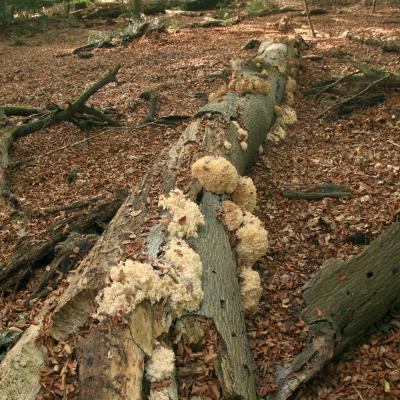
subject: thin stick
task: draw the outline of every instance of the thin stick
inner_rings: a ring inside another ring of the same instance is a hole
[[[361,95],[367,91],[373,86],[389,77],[389,75],[385,75],[384,77],[378,79],[370,84],[362,90],[353,96],[347,99],[338,102],[329,107],[316,116],[316,119],[318,119],[325,114],[341,105],[346,104]]]
[[[318,99],[319,95],[325,92],[331,88],[335,86],[346,79],[358,73],[358,70],[347,75],[341,77],[334,82],[326,86],[316,93],[314,96]]]
[[[360,400],[364,400],[361,394],[354,384],[352,382],[352,385],[357,394],[360,398]]]
[[[316,34],[310,17],[309,10],[307,2],[307,0],[303,0],[304,5],[307,18],[309,26],[311,30],[313,37],[316,37]]]
[[[388,144],[389,143],[395,146],[400,148],[400,144],[394,142],[390,140],[388,140]]]

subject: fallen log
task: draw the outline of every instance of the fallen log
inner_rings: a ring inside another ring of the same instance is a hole
[[[327,364],[345,350],[351,344],[356,342],[366,330],[370,326],[382,318],[392,309],[400,304],[399,294],[400,290],[400,223],[395,223],[388,228],[360,254],[346,261],[331,260],[326,262],[315,276],[303,289],[303,296],[305,305],[301,317],[309,327],[312,341],[294,360],[290,365],[277,368],[276,377],[278,388],[272,399],[277,400],[287,400],[302,386],[308,382],[320,372]]]
[[[131,22],[124,28],[120,30],[109,32],[98,32],[100,38],[93,41],[83,46],[78,47],[72,51],[72,55],[80,55],[85,54],[97,48],[111,48],[123,43],[128,43],[150,32],[163,32],[166,28],[164,24],[161,20],[156,19],[152,21],[136,20]]]
[[[230,240],[231,235],[220,221],[218,215],[223,197],[202,188],[199,182],[191,177],[191,167],[196,160],[205,154],[219,155],[228,160],[240,175],[256,160],[265,137],[275,118],[274,105],[282,99],[288,72],[297,53],[292,47],[282,43],[267,42],[261,45],[257,59],[235,63],[229,90],[225,89],[197,113],[197,118],[188,127],[175,145],[161,154],[160,160],[145,176],[140,186],[129,196],[90,253],[77,268],[51,317],[51,324],[46,333],[58,341],[65,340],[86,324],[101,300],[96,295],[107,285],[110,269],[119,265],[121,261],[132,262],[146,262],[152,265],[151,270],[159,268],[162,277],[164,269],[160,255],[164,253],[169,238],[164,217],[160,217],[158,206],[160,195],[168,195],[177,185],[183,189],[193,203],[198,202],[205,226],[198,229],[198,237],[193,237],[187,247],[201,261],[203,301],[198,310],[192,309],[190,319],[181,335],[190,336],[199,320],[210,319],[215,326],[218,336],[218,351],[215,355],[215,370],[224,398],[230,399],[239,398],[254,400],[256,396],[254,370],[246,335],[243,308],[236,272],[237,262]],[[127,314],[123,312],[90,325],[90,333],[81,338],[76,349],[79,363],[80,399],[141,399],[150,385],[150,392],[168,386],[167,398],[174,399],[177,391],[173,390],[173,371],[159,382],[151,374],[151,363],[160,347],[157,341],[168,347],[171,338],[169,332],[172,320],[178,318],[176,325],[188,316],[174,315],[167,297],[157,301],[144,301]],[[177,227],[185,225],[189,217],[177,220]],[[189,293],[194,289],[190,280],[186,287]],[[172,286],[179,274],[170,279]],[[163,351],[172,354],[165,346]],[[0,381],[0,391],[4,382]]]
[[[16,201],[9,185],[9,175],[11,171],[11,153],[12,147],[15,141],[34,132],[53,125],[63,121],[67,121],[72,123],[83,129],[93,126],[119,126],[120,124],[111,118],[105,113],[93,107],[86,106],[86,103],[95,93],[110,82],[117,82],[116,76],[120,67],[118,65],[107,74],[103,78],[93,85],[76,100],[63,109],[57,107],[52,111],[38,113],[34,110],[17,107],[3,107],[3,111],[8,115],[29,115],[36,114],[37,118],[22,124],[6,128],[5,132],[0,140],[0,206],[14,208]]]
[[[102,224],[106,224],[112,219],[127,196],[126,192],[120,191],[116,198],[111,201],[98,205],[88,212],[87,211],[75,214],[50,226],[47,230],[38,237],[34,238],[27,237],[20,240],[11,254],[3,264],[0,264],[0,291],[4,291],[17,284],[19,284],[35,265],[53,253],[55,246],[59,243],[65,241],[71,232],[78,232],[84,234],[103,230]]]
[[[355,42],[369,45],[381,48],[385,52],[395,52],[400,53],[400,40],[384,40],[380,39],[370,36],[364,36],[356,33],[348,32],[346,34],[346,38],[351,40]]]

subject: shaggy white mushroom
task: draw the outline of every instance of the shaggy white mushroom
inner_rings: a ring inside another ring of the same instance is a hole
[[[268,233],[262,225],[261,221],[255,216],[246,211],[243,226],[237,230],[236,235],[239,241],[236,250],[241,265],[246,265],[251,266],[259,259],[265,255],[268,248]]]
[[[172,218],[168,225],[168,231],[172,237],[182,238],[185,237],[197,237],[197,233],[199,225],[204,225],[204,217],[201,213],[197,204],[187,199],[184,195],[182,191],[178,189],[175,189],[170,192],[168,197],[164,196],[161,196],[159,202],[159,206],[169,211]]]
[[[167,348],[161,345],[156,346],[150,359],[146,367],[146,375],[147,379],[151,382],[160,382],[171,378],[174,373],[175,369],[175,355],[173,350]]]
[[[276,122],[277,124],[285,127],[293,124],[298,121],[297,120],[297,115],[295,110],[288,106],[283,106],[275,105],[274,107],[277,117]]]
[[[235,190],[232,195],[232,199],[235,203],[241,207],[245,208],[246,210],[251,212],[255,209],[257,201],[257,191],[255,185],[250,177],[241,177]]]
[[[146,300],[153,304],[166,296],[168,287],[166,280],[161,279],[159,275],[154,270],[151,265],[130,260],[126,260],[117,266],[111,268],[110,275],[111,285],[105,288],[96,298],[98,304],[97,313],[94,315],[101,320],[104,315],[112,316],[121,310],[128,313],[134,309],[137,305]]]
[[[252,268],[244,267],[240,273],[241,280],[240,285],[240,290],[243,303],[244,309],[246,313],[254,313],[257,309],[262,293],[261,280],[258,272],[251,269]]]
[[[203,266],[199,256],[185,241],[181,240],[173,239],[169,244],[164,256],[165,261],[173,268],[175,272],[173,282],[170,283],[169,292],[171,307],[176,315],[179,316],[185,311],[193,311],[198,309],[203,298],[202,281],[202,272]]]
[[[228,200],[223,202],[222,207],[223,212],[222,216],[222,220],[225,226],[227,227],[228,231],[233,231],[238,229],[241,225],[243,221],[243,213],[240,207],[233,202]]]
[[[236,168],[227,160],[223,157],[219,157],[205,156],[196,161],[192,166],[192,176],[197,179],[206,190],[219,194],[226,193],[232,193],[236,188],[239,178]]]

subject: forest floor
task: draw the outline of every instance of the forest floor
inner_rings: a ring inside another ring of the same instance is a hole
[[[400,73],[400,54],[382,52],[379,48],[354,43],[342,37],[343,31],[350,30],[383,37],[400,37],[400,10],[380,9],[373,16],[366,9],[351,7],[312,18],[318,34],[314,39],[309,33],[304,17],[292,17],[287,35],[301,34],[311,45],[303,55],[316,54],[324,57],[313,61],[304,59],[298,80],[299,88],[294,106],[299,121],[288,129],[286,139],[278,143],[267,142],[259,162],[249,173],[257,185],[259,202],[257,214],[264,222],[270,236],[270,251],[258,266],[264,283],[262,300],[257,314],[248,319],[248,332],[258,371],[259,395],[265,397],[275,389],[273,366],[288,363],[304,346],[307,336],[306,328],[298,316],[302,305],[301,288],[329,258],[345,259],[359,252],[365,247],[351,243],[350,236],[358,232],[366,232],[373,239],[389,224],[399,220],[400,182],[400,95],[395,92],[388,92],[386,101],[372,108],[357,111],[347,116],[334,119],[316,119],[317,115],[335,100],[330,93],[317,98],[303,97],[302,91],[317,81],[350,72],[346,60],[365,62],[372,66]],[[91,99],[94,105],[122,112],[123,128],[109,128],[109,133],[48,157],[40,158],[37,163],[12,170],[11,186],[23,209],[36,210],[95,196],[109,198],[119,188],[134,188],[164,148],[180,136],[187,124],[174,127],[151,125],[137,129],[137,124],[148,112],[148,103],[137,98],[146,89],[156,89],[159,96],[158,115],[192,115],[221,83],[206,81],[207,74],[228,68],[230,58],[251,56],[256,51],[240,49],[249,38],[265,39],[283,35],[275,27],[281,15],[245,19],[237,25],[221,28],[183,28],[173,32],[147,35],[125,46],[94,50],[94,58],[56,57],[84,43],[88,33],[85,27],[59,27],[27,37],[25,46],[13,46],[8,35],[0,35],[0,104],[26,104],[43,108],[52,103],[63,105],[74,99],[116,64],[120,63],[119,83],[106,86]],[[351,349],[330,366],[298,396],[302,399],[400,399],[400,314],[395,312],[368,332],[361,344]],[[12,161],[39,156],[53,149],[99,133],[100,128],[85,133],[65,122],[20,139],[13,148]],[[0,330],[15,326],[23,330],[27,328],[44,299],[29,299],[42,270],[37,268],[25,289],[0,297]],[[51,223],[65,217],[68,213],[45,217],[34,214],[29,220],[0,212],[0,262],[6,259],[19,239],[28,235],[34,238]],[[327,199],[316,202],[286,200],[282,195],[282,188],[329,182],[346,185],[355,193],[351,199]],[[80,171],[75,182],[67,183],[67,174],[79,165]],[[103,24],[93,29],[111,29]],[[59,289],[49,284],[50,293]]]

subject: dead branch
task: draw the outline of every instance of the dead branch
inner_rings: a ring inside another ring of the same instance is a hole
[[[344,81],[350,77],[356,74],[358,72],[353,72],[351,73],[340,77],[335,81],[334,82],[327,85],[318,90],[313,96],[317,98],[323,93],[330,90],[331,89],[340,83]]]
[[[112,119],[103,112],[92,107],[86,106],[86,102],[99,90],[110,82],[117,82],[116,76],[120,67],[118,65],[81,95],[78,99],[63,109],[57,108],[49,112],[37,113],[37,118],[31,121],[18,125],[6,128],[5,132],[0,140],[0,205],[7,206],[13,208],[15,205],[15,199],[9,186],[9,176],[11,168],[11,150],[14,142],[36,131],[56,124],[63,121],[67,121],[76,125],[81,129],[93,126],[120,126],[119,122]],[[4,112],[13,113],[18,115],[25,114],[38,110],[24,109],[19,107],[11,108],[8,106],[3,108]]]
[[[350,102],[361,95],[366,92],[372,87],[377,84],[383,81],[389,77],[389,75],[384,75],[386,76],[382,77],[371,83],[366,87],[362,90],[351,97],[340,101],[334,104],[323,111],[316,116],[317,119],[321,118],[324,115],[330,111],[331,111],[337,108]]]
[[[30,298],[40,297],[47,294],[47,290],[43,289],[48,285],[49,281],[54,279],[53,287],[57,287],[57,282],[64,278],[67,273],[76,266],[79,261],[84,258],[94,245],[99,237],[99,236],[95,234],[83,235],[73,231],[69,235],[64,242],[62,242],[55,246],[54,251],[55,255],[52,261],[43,272],[39,283],[32,294]]]
[[[288,199],[293,200],[306,200],[310,201],[317,200],[321,200],[325,198],[345,198],[352,197],[352,193],[349,191],[332,190],[332,191],[309,192],[301,191],[295,191],[288,189],[283,189],[283,196]]]

